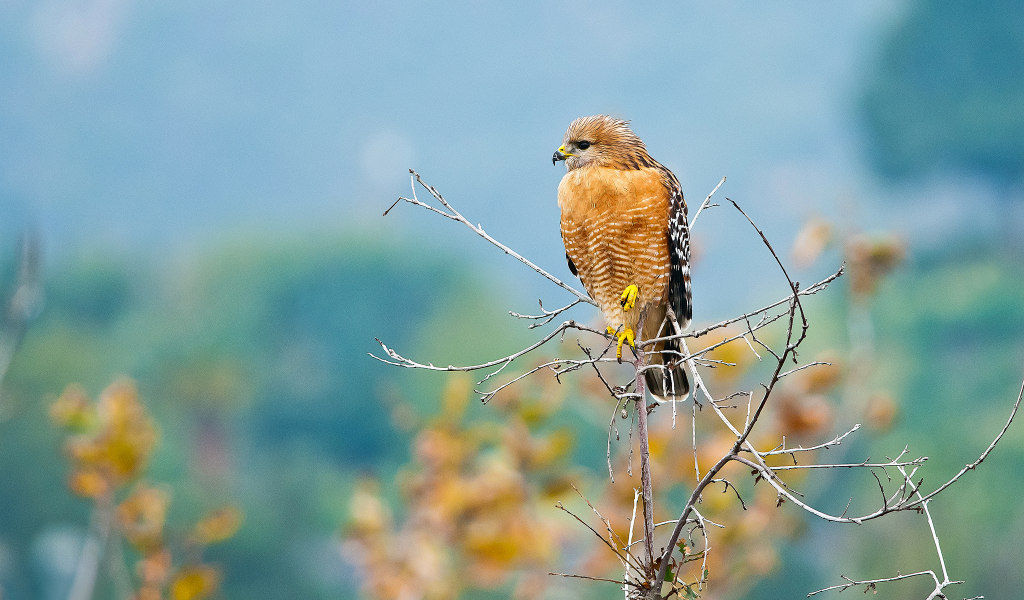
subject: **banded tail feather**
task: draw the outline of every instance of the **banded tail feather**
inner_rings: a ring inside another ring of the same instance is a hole
[[[651,356],[650,368],[645,372],[645,380],[649,392],[660,401],[684,401],[687,397],[690,390],[690,386],[684,363],[679,361],[681,357],[679,340],[670,340],[661,344]]]

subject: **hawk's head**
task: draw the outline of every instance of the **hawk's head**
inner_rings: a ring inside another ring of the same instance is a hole
[[[568,171],[585,166],[604,166],[623,169],[636,169],[653,166],[655,163],[647,153],[644,143],[630,129],[627,121],[617,119],[604,115],[597,115],[578,118],[572,122],[563,138],[563,144],[554,154],[552,158],[553,164],[564,159]]]

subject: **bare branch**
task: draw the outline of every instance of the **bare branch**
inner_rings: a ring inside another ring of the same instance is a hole
[[[572,320],[564,322],[554,330],[537,342],[519,351],[501,358],[477,365],[459,366],[449,365],[445,367],[436,366],[431,363],[419,363],[400,355],[394,349],[387,347],[381,340],[375,339],[385,352],[392,360],[388,360],[369,353],[371,357],[384,363],[399,367],[451,372],[460,371],[473,371],[498,367],[495,371],[487,375],[480,383],[487,380],[496,375],[515,360],[539,348],[569,329],[584,331],[607,337],[605,333],[577,323]],[[594,362],[609,362],[613,360],[600,357],[589,361],[576,361],[581,363]],[[556,359],[546,365],[565,363],[572,363],[572,359]]]
[[[689,224],[689,229],[693,230],[696,220],[704,209],[719,205],[715,204],[710,203],[712,197],[726,180],[724,175],[716,186],[707,196],[697,210]]]
[[[729,481],[725,479],[712,479],[709,483],[724,483],[724,488],[721,493],[726,493],[729,489],[731,487],[740,503],[743,510],[746,510],[746,506],[737,487]]]
[[[791,374],[804,369],[815,366],[831,366],[831,363],[818,361],[815,361],[790,370],[783,373],[779,375],[779,380]]]
[[[803,465],[777,466],[770,467],[774,471],[810,469],[831,469],[854,468],[877,468],[896,467],[919,466],[926,461],[929,457],[921,457],[913,461],[903,462],[877,463],[844,463]]]
[[[582,575],[549,572],[548,575],[570,578],[576,578],[597,581],[615,583],[621,585],[630,585],[640,587],[635,582],[614,580],[605,578],[594,577]]]
[[[587,295],[578,291],[522,256],[507,246],[499,242],[484,231],[480,225],[474,225],[462,215],[432,186],[426,184],[418,173],[410,169],[412,184],[412,198],[401,197],[384,213],[385,217],[396,204],[403,200],[407,202],[427,209],[450,219],[460,222],[477,234],[506,253],[529,267],[547,279],[576,297],[579,301],[588,303],[596,306],[596,302]],[[418,183],[432,195],[447,211],[436,208],[418,199],[416,195],[415,183]]]
[[[561,502],[556,502],[555,507],[567,513],[595,534],[602,542],[604,544],[624,563],[628,563],[628,558],[626,557],[633,558],[628,553],[624,557],[621,551],[608,541],[589,525],[578,516],[564,507]]]
[[[897,581],[923,575],[930,575],[938,583],[938,579],[933,571],[928,570],[904,575],[899,574],[893,577],[868,580],[856,581],[845,576],[840,576],[849,583],[837,585],[822,589],[809,593],[807,598],[830,590],[838,590],[841,592],[851,587],[865,585],[865,593],[868,591],[873,591],[878,583]]]
[[[604,523],[609,536],[608,540],[613,547],[625,546],[624,545],[621,539],[613,530],[611,524],[581,492],[574,484],[570,484],[573,489],[586,503],[600,520]]]
[[[1009,428],[1024,397],[1024,383],[1022,383],[1022,387],[1017,399],[1011,411],[1011,413],[1006,423],[1000,432],[976,461],[967,465],[952,478],[934,491],[929,494],[924,496],[918,501],[912,503],[906,507],[911,508],[926,501],[931,499],[954,483],[969,470],[973,470],[983,462],[995,447]]]
[[[527,328],[531,329],[536,328],[550,323],[556,316],[584,301],[578,298],[565,306],[552,311],[544,309],[542,300],[537,300],[543,315],[526,315],[510,311],[509,314],[514,317],[521,319],[537,320],[538,322],[530,324]]]
[[[734,318],[728,319],[696,331],[685,334],[686,337],[695,338],[701,337],[709,332],[752,317],[763,313],[778,306],[792,301],[794,297],[792,294],[786,297],[759,309]],[[826,288],[830,283],[843,275],[845,271],[845,263],[835,273],[811,286],[800,291],[796,296],[803,296],[812,295]]]
[[[861,424],[856,424],[850,430],[843,434],[837,436],[831,440],[818,445],[805,448],[801,447],[795,448],[767,451],[769,452],[758,452],[763,457],[784,454],[791,454],[797,452],[805,452],[831,448],[833,446],[841,445],[842,440],[856,431],[861,427]]]
[[[744,321],[756,316],[761,315],[780,305],[792,302],[795,295],[791,294],[771,304],[737,317],[725,320],[697,331],[649,339],[644,341],[644,345],[653,344],[664,341],[683,338],[699,338],[714,330],[719,329],[740,321]],[[798,297],[812,295],[824,289],[833,281],[843,275],[845,267],[841,267],[837,272],[806,289],[799,291]],[[784,312],[772,318],[773,321],[788,314]],[[761,329],[765,324],[759,323],[754,329]],[[731,339],[738,339],[743,336],[738,336]]]
[[[660,559],[660,566],[654,582],[663,581],[668,568],[670,558],[687,517],[692,510],[703,489],[714,480],[723,467],[732,459],[750,463],[738,455],[740,448],[746,445],[751,451],[755,451],[747,440],[757,422],[780,377],[783,367],[806,337],[808,325],[800,300],[799,285],[793,282],[777,254],[764,234],[736,202],[730,200],[737,210],[746,217],[778,264],[792,291],[789,302],[786,344],[781,356],[777,356],[777,363],[769,382],[765,387],[765,393],[754,413],[749,418],[742,432],[737,431],[715,402],[700,379],[693,360],[689,359],[687,363],[695,379],[695,386],[703,388],[716,414],[737,437],[729,453],[724,456],[708,471],[695,488],[686,505]],[[782,496],[796,500],[793,495],[770,469],[764,463],[763,458],[757,456],[759,463],[758,468]],[[794,338],[794,324],[799,313],[801,324],[800,333]],[[654,590],[654,600],[661,600],[660,590]],[[684,340],[680,340],[681,346],[689,356]],[[842,273],[841,268],[836,277]]]

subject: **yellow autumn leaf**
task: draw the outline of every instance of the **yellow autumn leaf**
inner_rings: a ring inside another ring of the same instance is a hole
[[[157,433],[155,425],[140,400],[135,386],[130,380],[122,379],[110,385],[102,394],[99,401],[99,414],[104,427],[100,437],[105,450],[109,468],[117,479],[121,482],[127,481],[139,475],[144,468],[157,441]]]
[[[70,477],[68,485],[72,492],[81,497],[96,499],[101,497],[108,493],[110,489],[109,482],[98,472],[94,470],[77,470]]]
[[[95,423],[96,417],[94,409],[83,388],[76,384],[68,385],[61,395],[50,407],[49,416],[54,423],[61,427],[77,431],[81,431],[87,429]]]
[[[146,551],[160,546],[168,506],[170,502],[170,496],[167,491],[140,483],[128,498],[120,504],[117,510],[117,520],[125,536],[132,545],[141,550]]]
[[[819,394],[783,394],[778,400],[780,430],[785,431],[788,435],[797,437],[805,435],[819,434],[829,428],[833,422],[833,410],[825,397]]]
[[[101,416],[105,423],[114,428],[131,426],[146,416],[145,411],[139,400],[137,389],[131,380],[123,378],[109,385],[101,394],[98,403]]]
[[[157,588],[147,586],[140,589],[136,595],[132,597],[132,600],[162,600],[162,596],[161,591]]]
[[[225,506],[215,511],[197,523],[193,532],[193,537],[198,543],[206,545],[223,541],[233,536],[241,525],[243,518],[242,510],[234,506]]]
[[[65,445],[65,451],[72,460],[82,466],[99,467],[106,459],[105,449],[97,443],[93,437],[80,435],[69,437]]]
[[[155,444],[155,435],[145,430],[121,430],[114,433],[106,439],[106,454],[108,462],[108,466],[120,482],[128,481],[140,474],[148,461],[149,456]]]
[[[382,532],[390,527],[392,518],[391,513],[380,496],[379,484],[375,480],[365,479],[359,483],[349,503],[350,525],[352,531],[362,535],[378,533]]]
[[[207,565],[194,565],[184,567],[175,577],[170,589],[173,600],[199,600],[211,596],[219,585],[220,575],[216,569]]]

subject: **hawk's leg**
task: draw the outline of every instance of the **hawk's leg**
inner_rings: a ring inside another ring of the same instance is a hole
[[[631,347],[635,347],[635,339],[633,331],[629,328],[625,328],[621,333],[609,326],[607,329],[607,333],[616,337],[617,341],[617,347],[616,358],[620,364],[622,361],[622,347],[625,342]]]
[[[638,286],[630,284],[632,285],[627,286],[620,296],[620,303],[624,312],[627,312],[634,307],[638,293]]]

